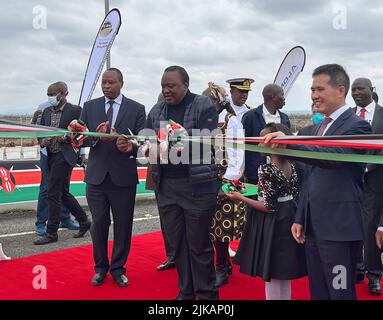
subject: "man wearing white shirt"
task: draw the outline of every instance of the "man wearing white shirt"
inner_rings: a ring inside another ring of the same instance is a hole
[[[125,265],[127,261],[131,243],[133,217],[138,179],[136,158],[138,147],[128,139],[121,136],[117,138],[111,137],[103,137],[94,139],[89,137],[85,143],[90,147],[89,158],[84,180],[86,184],[86,197],[92,216],[91,236],[92,237],[95,267],[95,274],[92,279],[92,285],[98,286],[103,284],[109,271],[112,275],[116,284],[121,287],[127,286],[129,282],[126,273]],[[102,74],[101,86],[104,96],[85,102],[80,118],[92,132],[130,134],[131,131],[136,135],[145,127],[145,107],[137,102],[122,95],[121,90],[124,84],[122,72],[116,68],[110,68]],[[111,212],[113,217],[114,242],[111,259],[109,261],[108,250],[108,234],[111,221]]]
[[[363,177],[366,165],[355,163],[328,161],[301,158],[300,161],[310,164],[311,168],[306,178],[305,187],[301,190],[295,221],[291,229],[293,238],[300,244],[305,243],[306,257],[311,299],[318,300],[336,300],[340,299],[351,300],[356,299],[355,277],[358,249],[363,239],[362,207]],[[311,98],[317,111],[325,115],[324,121],[314,129],[317,136],[354,135],[371,134],[371,126],[353,113],[351,109],[346,106],[345,99],[350,86],[349,77],[342,66],[335,64],[328,64],[316,68],[312,75]],[[296,145],[288,145],[289,149],[308,151],[355,154],[368,153],[362,149],[324,147],[320,146]],[[264,143],[270,143],[274,137],[286,135],[281,132],[267,134],[264,138]]]
[[[360,248],[358,265],[357,282],[362,283],[364,280],[364,271],[366,271],[369,282],[369,292],[373,294],[381,294],[381,290],[380,279],[383,272],[383,268],[381,258],[381,249],[376,244],[375,237],[380,221],[383,216],[382,212],[383,204],[383,166],[380,165],[368,164],[365,172],[363,188],[363,221],[365,238],[363,244]],[[352,96],[357,107],[352,110],[361,118],[368,122],[372,127],[372,132],[376,134],[383,134],[383,108],[373,101],[373,87],[370,79],[364,78],[358,78],[354,80],[351,88]],[[377,150],[376,153],[381,153]]]
[[[250,110],[242,119],[242,122],[246,137],[255,137],[259,136],[261,131],[265,126],[266,124],[271,122],[284,124],[289,128],[291,128],[290,120],[286,114],[280,111],[284,106],[285,102],[283,90],[279,85],[273,84],[268,84],[263,89],[262,93],[264,101],[263,104],[254,109]],[[248,182],[256,184],[258,183],[258,167],[266,162],[266,157],[255,152],[245,151],[245,175]]]

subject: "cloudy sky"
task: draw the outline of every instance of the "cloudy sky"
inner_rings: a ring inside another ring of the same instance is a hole
[[[383,0],[341,0],[337,1],[293,0],[195,0],[188,1],[172,0],[110,0],[110,8],[116,7],[121,11],[122,24],[112,49],[112,66],[122,69],[125,79],[124,94],[144,104],[149,111],[160,93],[160,78],[165,67],[175,64],[184,66],[190,74],[192,92],[201,93],[206,87],[209,80],[224,85],[226,79],[237,77],[250,77],[255,79],[254,89],[249,96],[249,103],[255,107],[262,102],[261,93],[263,87],[272,81],[285,54],[294,46],[300,45],[305,48],[307,56],[305,69],[291,90],[286,102],[285,111],[310,110],[310,96],[311,72],[316,66],[327,63],[340,63],[348,70],[351,79],[362,76],[371,78],[383,101]],[[68,101],[77,104],[90,52],[96,35],[104,16],[104,0],[13,0],[2,2],[0,37],[2,43],[0,47],[0,114],[16,114],[31,113],[36,105],[46,100],[46,87],[54,81],[66,81],[69,87]],[[43,6],[46,10],[46,28],[36,28],[36,6]],[[101,96],[99,83],[93,97]],[[348,103],[353,103],[349,94]]]

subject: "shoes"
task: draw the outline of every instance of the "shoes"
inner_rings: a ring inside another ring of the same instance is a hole
[[[175,268],[175,264],[174,261],[167,260],[160,265],[155,268],[159,271],[162,271],[171,269]]]
[[[51,243],[59,241],[58,240],[58,238],[57,234],[54,234],[46,233],[43,237],[39,239],[34,241],[33,243],[36,245],[42,245]]]
[[[46,225],[44,224],[38,224],[36,227],[36,234],[39,236],[44,236],[46,232]]]
[[[100,273],[96,273],[92,279],[92,285],[95,286],[99,286],[103,284],[106,277],[106,274]]]
[[[229,275],[228,274],[227,267],[219,266],[217,266],[216,269],[216,278],[215,287],[218,288],[225,284],[229,283],[228,282]]]
[[[113,276],[114,279],[116,283],[119,287],[124,287],[128,286],[129,282],[127,277],[123,274],[117,276]]]
[[[359,284],[364,283],[365,275],[365,273],[363,272],[357,272],[356,275],[356,283]]]
[[[373,279],[369,279],[368,287],[369,291],[371,294],[375,294],[380,295],[381,293],[381,287],[380,280],[379,278],[375,278]]]
[[[80,224],[79,231],[72,237],[75,238],[82,238],[85,234],[90,228],[91,224],[91,222],[87,219],[85,222],[81,223]]]
[[[63,221],[61,221],[59,227],[62,228],[66,228],[70,230],[79,230],[80,227],[78,223],[75,222],[69,218]]]

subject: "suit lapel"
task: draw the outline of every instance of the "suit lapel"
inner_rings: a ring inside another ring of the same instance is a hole
[[[260,118],[264,127],[266,124],[266,122],[263,116],[263,105],[261,105],[257,107],[255,111],[259,114],[259,118]]]
[[[105,103],[105,97],[101,97],[103,98],[100,98],[100,102],[97,105],[97,106],[99,109],[98,111],[101,116],[102,114],[102,118],[103,118],[101,122],[105,122],[108,121],[107,114],[106,116]]]
[[[124,96],[123,96],[121,105],[119,109],[119,110],[115,123],[114,127],[117,128],[119,124],[124,117],[126,113],[127,113],[129,108],[128,106],[128,102]]]
[[[379,129],[383,130],[383,126],[382,128],[379,128],[383,119],[382,115],[383,111],[383,108],[377,104],[376,105],[375,110],[372,122],[372,132],[374,133],[379,132]]]
[[[62,111],[62,113],[60,119],[59,126],[60,128],[64,128],[65,127],[64,124],[65,124],[67,120],[66,121],[69,112],[68,107],[68,103],[66,103]]]
[[[338,128],[342,126],[345,121],[349,119],[349,117],[353,115],[353,113],[351,109],[347,109],[346,111],[341,114],[329,128],[324,135],[326,136],[333,135],[335,131],[337,131]]]

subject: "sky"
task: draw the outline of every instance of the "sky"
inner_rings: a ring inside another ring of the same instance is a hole
[[[225,81],[230,78],[245,77],[254,78],[253,89],[249,95],[248,103],[255,107],[262,103],[261,93],[264,86],[272,82],[285,55],[293,46],[301,45],[306,51],[306,66],[287,96],[284,112],[309,111],[311,103],[310,92],[312,71],[319,65],[330,63],[339,63],[345,67],[352,80],[358,77],[369,77],[383,101],[383,0],[341,0],[337,1],[297,0],[192,0],[110,0],[110,9],[119,8],[122,18],[122,24],[111,51],[111,65],[120,69],[124,75],[123,94],[145,105],[147,113],[155,103],[161,90],[160,81],[164,69],[171,65],[181,65],[188,71],[190,78],[190,91],[201,94],[210,80],[229,89]],[[87,64],[94,40],[105,14],[104,0],[13,0],[2,1],[0,37],[0,114],[31,114],[39,103],[46,101],[46,89],[52,82],[65,81],[69,88],[68,102],[78,103]],[[92,98],[101,96],[100,80]],[[349,93],[347,103],[353,106],[353,101]]]

